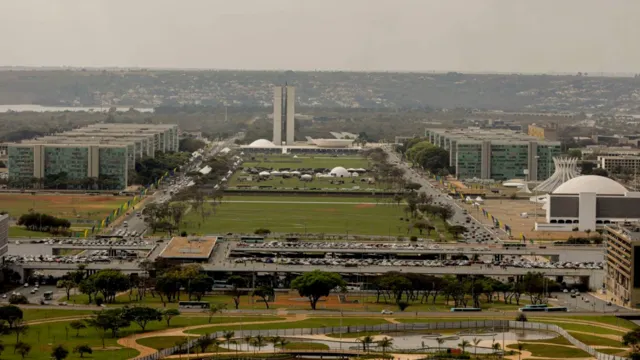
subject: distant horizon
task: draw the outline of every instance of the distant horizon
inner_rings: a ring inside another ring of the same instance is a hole
[[[632,72],[605,72],[589,71],[561,72],[557,71],[541,72],[528,72],[522,71],[518,72],[498,71],[489,70],[485,71],[438,70],[366,70],[332,69],[313,70],[301,69],[241,69],[227,68],[169,67],[120,66],[83,66],[79,65],[61,66],[52,66],[48,65],[36,66],[12,65],[0,65],[0,71],[44,71],[67,70],[77,71],[88,70],[125,70],[132,71],[137,70],[160,71],[178,71],[247,72],[284,72],[289,71],[298,72],[339,73],[343,72],[348,73],[411,74],[436,74],[459,73],[465,75],[512,75],[535,76],[545,75],[552,76],[576,76],[579,72],[584,77],[633,77],[640,74]]]

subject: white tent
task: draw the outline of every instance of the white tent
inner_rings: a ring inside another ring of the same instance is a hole
[[[357,170],[353,168],[347,168],[347,171],[351,173],[355,172]]]
[[[272,170],[270,174],[273,176],[281,176],[282,174],[281,172],[274,170],[273,172]]]
[[[354,171],[358,172],[363,173],[367,171],[367,170],[363,168],[359,168]]]
[[[310,181],[314,178],[310,175],[306,174],[304,175],[303,175],[299,178],[303,181]]]
[[[465,199],[465,200],[467,203],[471,203],[473,201],[471,197],[467,196]]]
[[[352,172],[351,175],[353,177],[357,177],[360,175],[356,172]]]
[[[290,172],[291,175],[296,176],[300,176],[301,174],[301,172],[297,171],[294,171]]]
[[[288,175],[291,173],[288,171],[284,170],[280,172],[282,173],[280,174],[284,175]]]
[[[266,171],[262,171],[264,172],[260,172],[259,175],[259,176],[263,177],[267,177],[270,176],[270,173]]]
[[[477,198],[476,196],[475,202],[479,203],[483,203],[484,201],[479,195]]]

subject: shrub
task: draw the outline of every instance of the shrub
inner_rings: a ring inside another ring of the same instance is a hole
[[[12,304],[27,304],[29,303],[27,298],[24,295],[20,294],[14,294],[9,297],[9,303]]]
[[[418,240],[417,236],[413,235],[415,236],[412,236],[410,237],[410,241],[415,242]]]
[[[264,228],[259,228],[254,231],[254,234],[259,235],[265,236],[270,234],[272,232],[268,229]]]
[[[528,320],[525,314],[523,313],[521,313],[517,315],[515,321],[525,322],[529,321]]]

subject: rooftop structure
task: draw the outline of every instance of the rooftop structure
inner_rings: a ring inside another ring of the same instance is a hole
[[[456,177],[462,180],[475,178],[480,179],[490,179],[500,181],[517,178],[533,181],[542,181],[550,177],[553,164],[553,157],[560,155],[560,142],[554,141],[541,140],[535,137],[508,129],[488,129],[467,128],[463,129],[425,129],[425,136],[429,142],[448,151],[450,164],[456,171]]]
[[[183,262],[205,262],[210,258],[216,243],[218,237],[211,236],[209,237],[173,237],[160,254],[159,257],[172,260],[179,260]]]
[[[568,158],[554,157],[553,159],[555,170],[552,176],[536,187],[535,186],[534,191],[548,193],[553,191],[563,184],[579,175],[577,164],[578,160],[577,158]]]

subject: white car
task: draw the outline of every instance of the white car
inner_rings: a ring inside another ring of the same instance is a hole
[[[385,309],[381,311],[381,314],[386,315],[392,315],[393,313],[393,311],[387,310]]]

